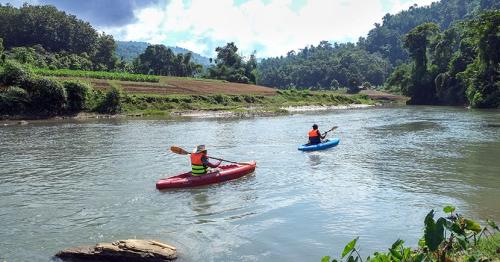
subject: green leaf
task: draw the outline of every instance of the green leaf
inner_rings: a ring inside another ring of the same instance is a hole
[[[464,219],[466,226],[465,228],[469,230],[473,231],[477,233],[480,233],[482,229],[481,228],[480,224],[472,220],[466,219]]]
[[[413,257],[412,261],[415,262],[421,262],[425,260],[425,255],[421,253]]]
[[[456,238],[459,244],[462,248],[464,250],[466,250],[468,248],[469,244],[467,238],[463,235],[457,235]]]
[[[464,235],[465,233],[465,231],[456,223],[452,223],[450,227],[448,227],[449,230],[459,235]]]
[[[423,236],[422,238],[420,238],[418,242],[418,246],[422,248],[426,246],[425,239]]]
[[[330,262],[330,258],[332,257],[329,256],[324,256],[321,260],[321,262]]]
[[[342,258],[344,258],[347,254],[353,250],[359,237],[358,237],[354,239],[347,244],[344,249],[342,253]]]
[[[443,209],[444,212],[447,213],[452,213],[454,212],[456,208],[454,206],[448,205],[449,206],[445,206]]]
[[[433,218],[434,216],[434,210],[431,210],[426,217],[424,222],[425,224],[425,229],[424,234],[425,242],[428,247],[431,251],[435,251],[439,248],[438,247],[442,242],[444,238],[444,225],[447,221],[443,218],[439,218],[436,223]]]
[[[403,240],[399,239],[393,243],[391,249],[396,249],[401,246],[404,242]]]
[[[404,261],[408,261],[410,257],[411,253],[411,248],[405,248],[403,251],[403,259]]]
[[[398,260],[396,261],[399,261],[403,259],[403,255],[401,252],[400,248],[404,242],[403,240],[399,239],[395,242],[394,242],[392,246],[389,250],[392,256]]]
[[[348,257],[347,262],[355,262],[354,258],[352,255]]]
[[[400,255],[400,251],[399,253],[398,250],[393,249],[389,249],[390,252],[393,257],[394,260],[397,261],[401,261],[403,257],[401,253]]]

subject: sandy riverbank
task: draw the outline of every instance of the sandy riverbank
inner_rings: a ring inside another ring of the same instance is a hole
[[[351,109],[358,109],[369,108],[377,105],[359,104],[349,104],[347,105],[326,105],[296,106],[280,107],[278,111],[266,111],[265,109],[253,108],[246,108],[245,111],[240,111],[236,112],[232,111],[223,111],[201,110],[193,110],[176,112],[172,112],[170,115],[174,117],[202,118],[216,118],[239,117],[269,116],[280,115],[291,113],[309,112],[320,111],[342,110]]]

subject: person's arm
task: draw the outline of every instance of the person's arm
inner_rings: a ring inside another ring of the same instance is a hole
[[[217,164],[216,162],[215,164],[210,162],[206,156],[203,156],[202,159],[202,161],[204,165],[209,167],[214,168],[218,167],[221,163],[221,162],[220,160]]]
[[[321,133],[318,128],[317,132],[318,130],[318,134],[321,139],[325,139],[326,135],[325,133],[325,135],[321,135]]]

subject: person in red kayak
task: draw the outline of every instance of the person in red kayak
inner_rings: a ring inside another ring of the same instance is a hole
[[[190,155],[191,160],[192,172],[191,172],[193,176],[200,176],[204,175],[208,173],[208,168],[216,168],[221,164],[221,160],[220,162],[214,164],[209,162],[207,152],[205,145],[197,145],[193,151]]]
[[[324,139],[326,136],[326,134],[322,136],[318,128],[318,126],[319,125],[315,124],[311,127],[314,128],[308,132],[309,141],[308,145],[314,145],[319,144],[321,143],[321,139]]]

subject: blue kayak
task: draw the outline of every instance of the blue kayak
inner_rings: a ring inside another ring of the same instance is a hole
[[[298,150],[305,151],[314,151],[327,149],[335,146],[339,144],[339,138],[333,138],[335,139],[327,140],[326,140],[319,144],[313,145],[311,145],[305,144],[298,147]]]

